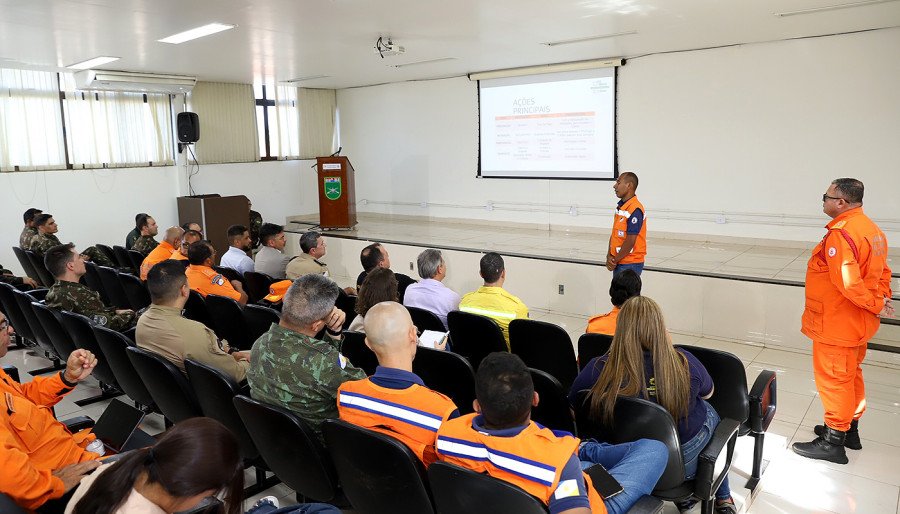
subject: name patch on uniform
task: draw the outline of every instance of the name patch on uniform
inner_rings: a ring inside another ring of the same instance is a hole
[[[834,247],[829,247],[828,252],[828,256],[830,257],[834,257],[836,254],[836,248]]]
[[[577,483],[575,479],[568,479],[560,482],[554,494],[554,498],[558,500],[561,499],[577,496],[579,496],[579,491]]]

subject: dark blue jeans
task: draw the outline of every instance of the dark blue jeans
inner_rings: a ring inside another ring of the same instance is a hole
[[[263,502],[256,507],[249,510],[246,514],[341,514],[341,510],[331,505],[320,503],[315,503],[297,504],[290,506],[279,508],[268,502]]]
[[[681,445],[685,468],[685,479],[691,479],[696,475],[699,455],[711,439],[716,427],[720,423],[720,418],[714,408],[705,400],[701,400],[705,405],[707,409],[707,418],[700,430],[695,436]],[[717,491],[715,495],[717,499],[727,499],[731,497],[729,484],[727,475]]]
[[[578,454],[583,470],[594,464],[600,464],[624,487],[622,492],[604,501],[609,514],[621,514],[626,512],[643,496],[651,493],[667,465],[668,453],[665,445],[657,440],[641,439],[633,442],[614,445],[592,441],[583,441]]]
[[[639,277],[644,267],[644,263],[642,261],[641,263],[619,264],[613,269],[613,276],[614,276],[624,271],[629,269],[635,272]]]

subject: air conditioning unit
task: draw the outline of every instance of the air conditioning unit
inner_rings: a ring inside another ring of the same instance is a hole
[[[74,73],[77,90],[88,90],[176,94],[182,94],[190,92],[196,83],[196,77],[131,72],[99,70],[85,70]]]

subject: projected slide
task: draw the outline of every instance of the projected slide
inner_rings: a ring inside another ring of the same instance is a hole
[[[481,175],[487,177],[559,178],[612,178],[614,174],[615,129],[614,125],[615,79],[613,69],[603,69],[480,81],[480,149]]]

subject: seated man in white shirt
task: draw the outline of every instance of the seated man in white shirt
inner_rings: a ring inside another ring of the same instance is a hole
[[[442,282],[446,275],[447,271],[446,265],[439,250],[433,249],[427,249],[420,254],[417,259],[417,268],[421,281],[408,286],[404,295],[403,304],[408,307],[415,307],[427,310],[437,315],[446,329],[447,325],[447,313],[459,308],[461,296],[446,286]]]
[[[285,279],[286,267],[292,257],[284,254],[284,249],[286,244],[286,240],[284,230],[282,226],[271,223],[264,223],[261,227],[259,232],[260,236],[260,248],[255,257],[255,272],[263,273],[277,280]]]
[[[242,275],[248,271],[254,271],[254,261],[245,253],[250,249],[251,243],[249,231],[244,225],[233,225],[227,229],[227,236],[230,246],[227,252],[221,257],[220,266],[230,268],[236,270]]]

